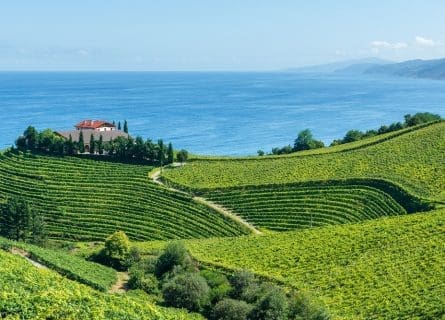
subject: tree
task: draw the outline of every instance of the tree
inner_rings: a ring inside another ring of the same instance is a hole
[[[164,284],[162,291],[164,300],[167,305],[179,308],[185,308],[191,311],[200,312],[209,304],[209,292],[210,290],[204,278],[197,273],[183,273],[175,276]]]
[[[96,145],[96,144],[93,133],[91,133],[90,138],[90,151],[89,149],[90,154],[94,154],[95,153]]]
[[[25,241],[28,237],[31,213],[31,209],[29,205],[26,201],[21,198],[14,197],[7,200],[6,204],[3,205],[1,209],[0,224],[0,235],[9,239],[20,241],[20,240]]]
[[[82,129],[79,134],[78,149],[79,153],[84,153],[85,151],[84,139]]]
[[[118,125],[118,130],[121,130],[121,123],[119,120]]]
[[[168,144],[167,155],[167,162],[168,164],[172,164],[174,161],[174,152],[173,148],[172,143],[170,143]]]
[[[128,124],[126,119],[124,122],[123,129],[123,131],[126,133],[128,133]]]
[[[243,301],[231,299],[223,299],[217,303],[213,309],[210,319],[215,320],[235,320],[246,319],[248,315],[252,308],[250,305]]]
[[[251,312],[248,316],[248,320],[284,320],[288,319],[288,302],[286,297],[283,291],[279,288],[275,288],[263,297],[255,306]]]
[[[129,252],[130,248],[130,242],[126,234],[122,231],[117,231],[109,236],[105,241],[105,245],[104,252],[107,257],[113,260],[116,260],[122,262],[127,256]]]
[[[238,299],[242,297],[244,291],[250,286],[256,283],[255,277],[253,273],[247,270],[241,270],[235,272],[230,279],[229,279],[233,289],[232,290],[231,296],[236,299]]]
[[[74,155],[76,152],[75,144],[74,143],[71,135],[70,133],[68,140],[65,141],[65,146],[64,146],[66,154],[70,155]]]
[[[409,127],[409,126],[413,126],[418,125],[424,123],[441,120],[442,119],[440,115],[427,112],[423,112],[425,113],[416,113],[413,117],[409,114],[408,114],[404,116],[405,120],[405,125]]]
[[[363,134],[361,131],[357,130],[349,130],[346,134],[344,138],[343,139],[343,143],[347,143],[361,140],[363,138]]]
[[[24,137],[26,142],[26,146],[29,150],[33,150],[37,149],[38,145],[38,134],[37,130],[33,127],[32,126],[28,126],[28,127],[24,132]]]
[[[257,152],[258,156],[264,156],[265,152],[262,150],[258,150]]]
[[[299,132],[298,136],[294,143],[294,146],[292,151],[298,151],[322,148],[324,147],[324,143],[322,141],[316,140],[314,139],[310,130],[309,129],[305,129],[305,130]],[[289,153],[289,150],[283,147],[279,153],[279,154],[288,153]]]
[[[47,238],[47,237],[43,215],[35,210],[31,210],[29,231],[30,231],[29,239],[31,243],[42,245],[46,242]]]
[[[157,159],[162,167],[165,161],[165,146],[162,139],[159,139],[158,142],[158,149],[159,147],[158,155],[158,159]]]
[[[185,266],[190,261],[190,257],[183,243],[179,241],[175,241],[168,244],[165,249],[163,253],[158,258],[155,269],[155,273],[158,278],[162,277],[164,274],[172,270],[176,266]]]
[[[98,152],[101,156],[104,152],[103,138],[102,134],[101,134],[98,141],[97,146]]]
[[[177,161],[181,163],[185,163],[187,161],[188,157],[188,151],[184,149],[182,149],[178,152],[177,153]]]

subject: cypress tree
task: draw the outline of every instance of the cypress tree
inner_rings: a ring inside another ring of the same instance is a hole
[[[102,155],[104,150],[103,143],[103,138],[102,133],[99,138],[97,146],[98,148],[98,152],[101,156]]]
[[[128,124],[126,119],[124,122],[123,131],[126,133],[128,133]]]
[[[121,130],[121,124],[119,120],[118,125],[118,130]]]
[[[95,149],[96,145],[93,133],[91,133],[90,140],[90,154],[94,154],[95,153]]]
[[[84,142],[83,133],[81,130],[79,136],[78,147],[79,153],[84,153],[85,151],[85,147]]]
[[[168,144],[167,157],[168,157],[167,162],[168,164],[172,164],[174,160],[174,153],[172,143],[170,143]]]

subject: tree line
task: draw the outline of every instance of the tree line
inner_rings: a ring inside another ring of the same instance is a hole
[[[165,144],[161,138],[156,143],[149,139],[145,140],[138,135],[135,139],[130,136],[126,137],[119,137],[110,141],[104,142],[101,134],[97,140],[92,133],[89,137],[85,137],[81,129],[78,141],[73,141],[71,134],[67,140],[50,129],[46,129],[40,132],[30,125],[24,132],[22,136],[18,137],[16,141],[16,148],[22,151],[40,152],[43,153],[63,156],[67,155],[69,156],[86,153],[85,143],[85,139],[89,138],[89,149],[88,153],[92,155],[101,155],[120,160],[143,160],[152,164],[165,165],[173,163],[175,159],[175,153],[172,143]],[[182,163],[188,160],[188,152],[185,150],[176,151],[176,160]],[[126,122],[124,122],[124,129],[128,129]]]
[[[389,125],[382,125],[379,129],[373,130],[362,131],[354,129],[348,131],[342,139],[333,140],[330,146],[333,146],[348,143],[395,131],[425,123],[442,120],[441,116],[437,114],[433,114],[428,112],[418,113],[412,115],[407,113],[404,117],[404,122],[395,122]],[[282,147],[277,147],[273,148],[270,154],[276,155],[293,153],[299,151],[322,148],[326,146],[322,141],[314,139],[312,132],[308,129],[299,132],[293,146],[289,145]],[[266,153],[259,149],[258,155],[262,156]]]

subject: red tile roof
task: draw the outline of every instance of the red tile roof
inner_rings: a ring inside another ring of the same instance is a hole
[[[114,127],[116,126],[111,123],[106,121],[98,120],[84,120],[75,125],[75,128],[80,129],[96,129],[104,126],[109,127]]]

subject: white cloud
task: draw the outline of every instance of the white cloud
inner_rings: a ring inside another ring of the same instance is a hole
[[[393,43],[385,41],[376,40],[371,42],[371,46],[375,49],[377,49],[373,51],[377,51],[380,48],[397,49],[395,50],[407,48],[409,46],[404,42],[397,42]]]
[[[439,43],[431,39],[425,38],[420,36],[416,36],[415,39],[416,44],[421,45],[419,46],[423,46],[430,47],[437,46]]]
[[[89,51],[84,49],[81,49],[77,51],[78,54],[82,56],[87,56],[89,55]]]

